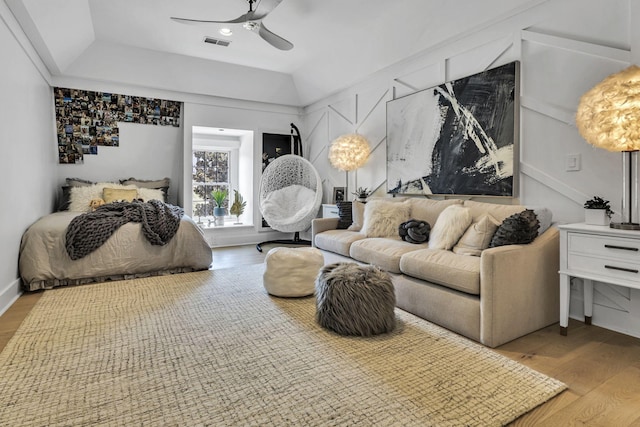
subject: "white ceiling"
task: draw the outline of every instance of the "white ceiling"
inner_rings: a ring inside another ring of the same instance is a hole
[[[237,79],[246,72],[247,79],[255,80],[264,75],[266,85],[275,76],[283,73],[285,81],[291,81],[291,90],[297,92],[289,103],[303,106],[361,80],[370,74],[429,48],[499,21],[547,0],[284,0],[262,21],[271,31],[294,43],[294,49],[282,52],[268,44],[255,33],[244,30],[240,24],[230,25],[234,34],[228,38],[219,34],[220,24],[187,25],[170,21],[171,16],[208,20],[230,20],[248,12],[248,1],[241,0],[5,0],[42,59],[53,75],[91,78],[87,61],[93,63],[102,55],[109,55],[109,62],[130,61],[132,57],[154,57],[154,69],[161,74],[165,68],[161,61],[171,64],[188,57],[199,58],[194,64],[208,64],[226,70],[215,79],[226,79],[229,85],[243,86]],[[203,43],[204,36],[230,40],[230,47],[223,47]],[[203,87],[200,93],[215,95],[213,87]],[[149,73],[146,82],[154,87],[153,73]],[[246,99],[251,96],[239,90],[237,98]],[[193,87],[184,89],[177,83],[174,90],[198,90]],[[119,50],[127,57],[117,58]],[[257,94],[255,100],[267,102]],[[224,90],[222,96],[234,96]],[[244,73],[228,72],[237,69]]]

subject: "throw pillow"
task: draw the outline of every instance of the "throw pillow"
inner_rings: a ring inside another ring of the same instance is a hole
[[[353,231],[361,231],[364,220],[364,211],[365,203],[358,201],[352,201],[352,224],[348,228],[348,230]]]
[[[452,205],[443,210],[437,219],[431,231],[429,241],[429,248],[434,249],[438,249],[451,250],[472,222],[472,218],[470,209],[457,205]]]
[[[402,223],[399,227],[399,234],[402,240],[412,243],[418,244],[428,241],[431,228],[429,223],[425,221],[413,219],[410,219],[409,221]]]
[[[507,245],[516,244],[527,244],[532,242],[538,234],[539,222],[534,212],[528,209],[519,213],[512,215],[504,220],[502,224],[497,229],[489,245],[490,248]]]
[[[352,216],[352,203],[348,201],[341,201],[337,202],[338,212],[339,219],[337,229],[347,229],[353,223]]]
[[[366,202],[364,210],[364,220],[361,232],[368,237],[388,237],[397,236],[398,227],[402,222],[406,222],[409,218],[411,205],[407,202],[390,202],[382,199]]]
[[[539,222],[540,226],[538,230],[538,235],[540,235],[546,231],[551,225],[552,221],[552,211],[546,207],[538,206],[526,206],[526,209],[533,210]]]
[[[107,203],[111,203],[117,201],[125,201],[130,202],[138,196],[138,193],[136,189],[125,189],[107,188],[103,188],[103,200]]]
[[[500,224],[495,218],[488,214],[485,214],[476,222],[469,226],[458,242],[453,248],[453,252],[460,255],[480,256],[482,251],[487,248],[488,248],[494,234]]]

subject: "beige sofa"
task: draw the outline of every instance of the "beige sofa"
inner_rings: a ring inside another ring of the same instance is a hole
[[[399,236],[382,237],[368,237],[359,230],[363,220],[364,205],[353,202],[354,230],[337,229],[338,218],[319,218],[312,221],[312,244],[324,252],[325,263],[348,261],[377,265],[391,274],[395,286],[397,307],[491,347],[497,346],[559,321],[559,232],[553,225],[536,237],[533,242],[525,245],[511,245],[485,249],[480,256],[459,255],[449,250],[431,249],[426,244],[414,244],[403,241]],[[487,212],[500,222],[509,216],[526,208],[519,205],[502,205],[456,199],[439,201],[424,198],[392,199],[410,205],[410,218],[425,220],[433,226],[442,210],[455,203],[469,208],[474,222]]]

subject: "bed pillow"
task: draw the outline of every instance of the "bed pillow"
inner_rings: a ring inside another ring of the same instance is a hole
[[[153,200],[165,201],[165,197],[166,195],[162,189],[141,188],[137,188],[137,194],[138,194],[137,198],[141,199],[146,202]]]
[[[70,201],[68,211],[84,212],[88,212],[91,210],[90,205],[91,200],[96,199],[103,198],[103,192],[104,188],[136,189],[136,186],[125,186],[120,184],[110,183],[98,183],[90,186],[70,187]]]
[[[139,188],[161,189],[170,186],[170,178],[166,177],[158,180],[143,180],[132,177],[124,180],[120,180],[120,184],[127,185],[134,185]]]
[[[95,184],[94,182],[87,180],[79,178],[66,178],[66,185],[72,187],[91,186]]]
[[[485,214],[476,222],[470,225],[457,243],[453,248],[453,252],[460,255],[480,256],[483,249],[488,248],[494,234],[500,224],[495,218],[488,214]]]
[[[392,202],[381,199],[366,202],[364,209],[364,219],[361,232],[368,237],[397,237],[400,224],[409,220],[411,205],[407,202]]]
[[[125,201],[130,202],[138,197],[138,193],[136,189],[105,188],[103,190],[103,195],[102,199],[107,203],[110,203],[118,201]]]
[[[430,233],[429,242],[429,248],[434,249],[439,249],[450,250],[458,241],[472,222],[472,216],[469,208],[458,205],[451,205],[442,211],[438,217]]]
[[[124,180],[120,180],[120,184],[125,185],[133,185],[141,189],[157,189],[162,191],[162,199],[157,199],[162,201],[167,202],[168,198],[168,194],[170,185],[170,178],[166,177],[161,179],[155,180],[147,180],[137,179],[133,177]]]
[[[64,211],[69,210],[70,198],[70,191],[71,187],[82,187],[91,186],[95,184],[94,182],[80,178],[66,178],[65,183],[61,188],[62,191],[57,204],[57,211]]]

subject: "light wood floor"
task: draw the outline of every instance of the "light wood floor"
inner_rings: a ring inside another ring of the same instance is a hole
[[[635,426],[640,427],[640,340],[595,326],[587,326],[571,319],[568,336],[561,336],[557,324],[533,333],[499,347],[496,351],[521,363],[564,382],[569,388],[558,396],[515,421],[511,426]],[[213,250],[213,269],[226,268],[263,262],[269,247],[263,248],[263,253],[259,253],[253,244],[239,247],[217,248]],[[37,292],[23,295],[0,319],[0,352],[43,293]]]

